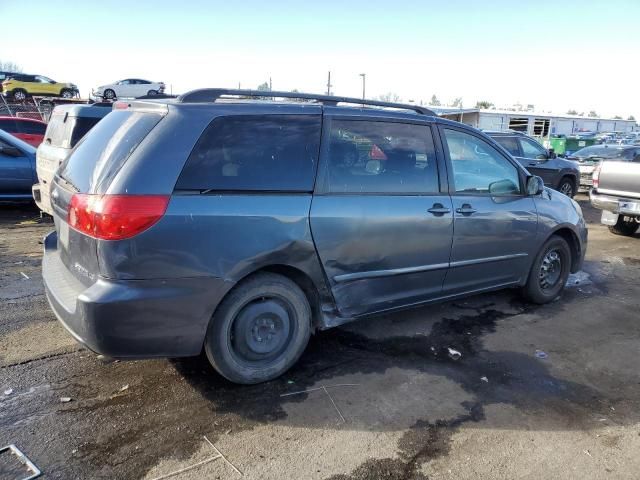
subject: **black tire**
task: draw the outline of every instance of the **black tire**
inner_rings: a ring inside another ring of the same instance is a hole
[[[534,261],[526,284],[523,288],[523,295],[528,301],[538,304],[544,304],[550,302],[556,298],[563,289],[567,281],[571,268],[571,251],[569,246],[566,241],[561,237],[554,235],[546,241]]]
[[[62,89],[60,95],[63,98],[73,98],[74,94],[73,90],[69,89]]]
[[[565,176],[561,180],[558,186],[557,190],[571,198],[573,198],[576,192],[575,183],[571,177]]]
[[[103,98],[108,100],[112,100],[117,97],[116,96],[115,91],[112,89],[106,89],[103,93]]]
[[[13,90],[12,95],[13,100],[20,102],[25,101],[28,95],[26,91],[23,89],[17,89]]]
[[[155,90],[149,90],[147,93],[148,96],[154,96],[158,94],[159,93]]]
[[[640,226],[634,219],[629,220],[625,220],[625,217],[623,215],[619,215],[618,219],[615,225],[609,226],[610,232],[616,235],[629,236],[633,236],[637,231]]]
[[[205,342],[205,352],[212,366],[223,376],[233,382],[243,384],[256,384],[276,378],[288,370],[298,359],[306,347],[311,333],[311,309],[306,296],[297,284],[283,276],[270,273],[259,273],[238,284],[224,299],[213,316],[208,327]]]

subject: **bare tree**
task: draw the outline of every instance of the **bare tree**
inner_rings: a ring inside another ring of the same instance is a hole
[[[632,115],[631,115],[626,119],[630,121],[635,121],[635,117]]]
[[[263,84],[258,85],[257,90],[260,91],[268,91],[270,90],[268,82],[261,83]]]
[[[624,118],[620,117],[622,116],[616,115],[612,118],[617,120],[618,119],[622,120]]]
[[[435,94],[433,94],[430,101],[430,105],[433,106],[441,106],[441,103]]]
[[[381,101],[394,103],[398,103],[401,101],[401,97],[397,94],[393,92],[389,92],[387,93],[379,96],[379,100]]]
[[[462,97],[456,97],[452,103],[451,106],[457,108],[462,108]]]
[[[3,71],[13,72],[20,73],[22,72],[22,67],[15,63],[10,61],[4,61],[0,60],[0,70]]]

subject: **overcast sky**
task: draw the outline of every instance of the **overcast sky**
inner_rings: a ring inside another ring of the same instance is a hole
[[[0,60],[17,62],[26,71],[78,84],[84,97],[93,87],[130,77],[164,81],[176,93],[197,87],[214,86],[254,88],[271,77],[274,89],[326,92],[327,70],[332,70],[333,94],[360,97],[362,87],[360,73],[366,73],[366,96],[373,97],[392,91],[405,100],[428,101],[434,93],[444,103],[461,96],[464,106],[473,107],[477,100],[488,100],[501,107],[517,103],[536,105],[536,109],[563,113],[570,109],[587,112],[592,109],[604,116],[640,116],[640,0],[576,1],[498,1],[454,0],[422,1],[330,0],[309,2],[236,0],[80,1],[75,5],[49,0],[0,0],[1,35]]]

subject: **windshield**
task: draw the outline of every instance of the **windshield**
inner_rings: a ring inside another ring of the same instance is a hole
[[[591,146],[579,150],[574,153],[571,157],[585,158],[603,158],[607,159],[624,158],[628,157],[624,154],[629,150],[624,148],[618,148],[614,146],[609,147],[605,146]]]

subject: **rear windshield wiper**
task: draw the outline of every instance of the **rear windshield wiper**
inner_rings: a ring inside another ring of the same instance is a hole
[[[79,194],[80,190],[77,186],[60,174],[58,174],[57,177],[61,180],[75,192]]]

